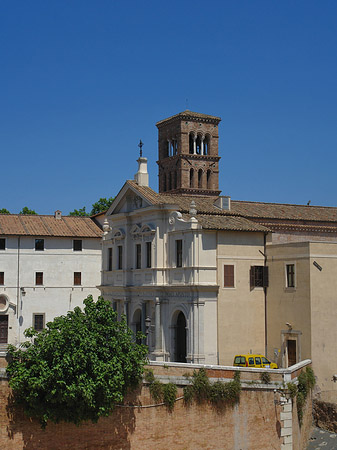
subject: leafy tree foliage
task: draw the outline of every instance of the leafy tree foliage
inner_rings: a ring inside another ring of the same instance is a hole
[[[80,210],[74,209],[74,211],[69,213],[70,216],[78,216],[85,217],[89,216],[89,213],[86,212],[86,208],[85,206],[79,209]]]
[[[92,204],[92,209],[90,215],[94,215],[99,213],[108,210],[112,203],[113,203],[114,199],[115,198],[111,197],[109,198],[100,198],[96,203]]]
[[[10,213],[6,208],[2,208],[1,210],[0,208],[0,213],[3,214],[10,214]]]
[[[48,323],[45,329],[38,333],[32,327],[25,332],[26,337],[34,338],[34,342],[25,342],[19,350],[10,344],[8,351],[9,361],[7,369],[16,404],[22,405],[27,415],[38,419],[44,428],[49,420],[58,424],[61,420],[77,424],[86,420],[97,421],[100,416],[108,416],[116,404],[122,403],[127,389],[138,384],[142,376],[143,366],[146,361],[147,346],[136,343],[132,332],[127,326],[125,318],[119,321],[109,302],[100,297],[96,303],[90,295],[84,302],[85,306],[83,311],[78,307],[64,316],[55,318],[53,322]]]
[[[24,215],[36,215],[37,213],[35,211],[30,209],[26,206],[24,207],[23,207],[21,211],[20,210],[19,214]]]

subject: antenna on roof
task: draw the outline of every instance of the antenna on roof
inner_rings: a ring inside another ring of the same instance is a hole
[[[140,147],[140,157],[142,157],[142,149],[143,145],[144,145],[142,141],[140,140],[139,144],[138,145],[139,149]]]

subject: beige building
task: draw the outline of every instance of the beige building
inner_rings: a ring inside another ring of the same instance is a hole
[[[221,118],[185,111],[157,123],[158,135],[159,194],[150,188],[147,171],[147,160],[140,155],[135,180],[126,182],[107,213],[104,228],[101,292],[119,312],[127,315],[130,326],[147,334],[151,360],[158,360],[231,365],[236,353],[262,353],[285,368],[305,358],[312,358],[321,398],[337,400],[337,383],[332,380],[337,372],[335,304],[337,261],[337,208],[328,208],[305,205],[285,205],[238,201],[219,195],[218,186],[218,126]]]

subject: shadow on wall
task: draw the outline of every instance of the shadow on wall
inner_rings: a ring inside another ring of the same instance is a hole
[[[127,450],[131,448],[130,440],[130,436],[135,430],[136,417],[134,408],[125,408],[116,407],[110,416],[102,418],[96,423],[86,422],[78,426],[68,423],[55,424],[50,422],[44,431],[38,421],[31,419],[26,416],[21,408],[14,405],[13,396],[9,395],[6,409],[8,419],[7,432],[9,440],[13,442],[13,448],[17,449],[32,450],[58,450],[62,448],[64,450],[81,450],[91,448],[109,450]]]

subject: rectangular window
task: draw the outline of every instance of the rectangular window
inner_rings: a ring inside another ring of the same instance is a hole
[[[286,279],[287,287],[290,288],[294,288],[295,286],[295,265],[293,264],[287,264],[286,267]]]
[[[176,267],[182,267],[182,240],[176,240]]]
[[[44,249],[44,239],[35,239],[35,250],[38,251],[43,251]]]
[[[151,268],[152,266],[152,243],[150,242],[146,242],[146,266],[147,268]]]
[[[78,239],[74,239],[73,242],[73,251],[82,251],[82,240]]]
[[[33,314],[33,326],[36,331],[42,331],[44,328],[44,314]]]
[[[268,278],[269,280],[268,273],[268,267],[264,266],[253,266],[251,267],[250,276],[250,284],[252,288],[255,287],[268,287]]]
[[[6,246],[6,239],[4,238],[0,238],[0,250],[5,250]]]
[[[4,272],[0,272],[0,285],[4,285]]]
[[[108,248],[108,271],[112,271],[112,248],[110,248],[112,247]]]
[[[74,285],[81,285],[81,272],[74,272]]]
[[[36,272],[35,275],[35,284],[38,285],[43,285],[43,272]]]
[[[123,266],[123,246],[118,246],[118,264],[117,266],[119,270],[122,270]]]
[[[224,287],[234,287],[234,265],[224,265]]]
[[[136,269],[140,269],[141,267],[141,244],[136,244]]]

